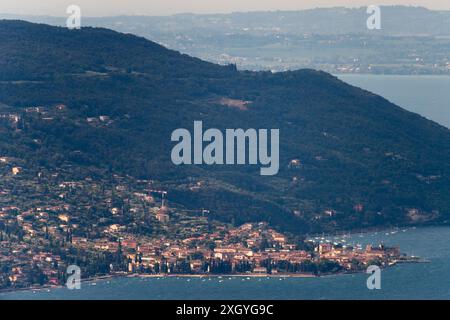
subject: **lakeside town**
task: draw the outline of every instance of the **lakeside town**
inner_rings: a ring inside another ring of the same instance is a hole
[[[0,290],[12,290],[46,286],[60,286],[65,284],[69,276],[66,269],[72,265],[80,266],[83,279],[105,276],[144,275],[262,275],[316,276],[339,273],[364,271],[369,265],[389,266],[399,262],[412,261],[411,257],[401,254],[400,249],[374,244],[364,248],[321,240],[309,240],[304,236],[280,233],[265,221],[237,225],[216,220],[207,208],[186,209],[171,199],[166,185],[150,180],[139,180],[129,176],[122,176],[97,168],[76,166],[68,162],[52,170],[45,166],[30,165],[27,159],[0,155]],[[3,124],[16,132],[23,130],[26,122],[35,119],[49,123],[60,117],[65,117],[66,105],[58,105],[53,108],[35,107],[25,109],[22,114],[4,113],[0,118]],[[208,186],[208,181],[191,179],[183,182],[183,187],[195,192]],[[109,126],[113,120],[104,116],[84,119],[89,126]],[[333,217],[333,210],[326,210],[323,215]],[[39,145],[41,141],[36,139],[29,143]]]
[[[228,228],[220,225],[211,233],[206,233],[180,240],[167,238],[151,239],[124,234],[112,241],[111,235],[119,236],[112,230],[108,231],[105,237],[91,240],[84,237],[69,236],[68,240],[58,252],[40,247],[33,247],[27,242],[9,242],[4,240],[0,242],[0,259],[5,273],[5,264],[11,265],[4,280],[2,289],[25,288],[31,285],[48,285],[55,286],[64,285],[67,277],[65,271],[69,264],[78,263],[67,259],[71,252],[89,252],[93,263],[97,262],[97,270],[93,272],[88,270],[90,276],[114,275],[266,275],[316,276],[336,273],[364,271],[370,264],[385,267],[401,262],[411,261],[411,258],[401,254],[399,247],[374,246],[368,245],[364,248],[346,246],[341,244],[306,242],[303,249],[299,249],[299,244],[290,243],[287,237],[270,228],[266,223],[249,223],[236,228]],[[168,209],[164,207],[158,210],[156,214],[160,218],[168,219]]]

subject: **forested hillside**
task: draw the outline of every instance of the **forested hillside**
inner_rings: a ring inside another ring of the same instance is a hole
[[[138,179],[151,179],[166,187],[171,201],[189,208],[208,208],[213,218],[238,224],[249,221],[267,221],[278,228],[295,233],[406,224],[419,224],[447,221],[450,211],[450,131],[426,119],[397,107],[381,97],[348,85],[328,74],[312,70],[303,70],[281,73],[239,71],[233,66],[219,66],[172,51],[145,39],[100,28],[67,29],[18,21],[0,21],[0,156],[22,159],[25,168],[58,168],[69,164],[85,168],[100,168],[110,173],[128,174]],[[170,139],[171,132],[178,128],[192,129],[194,120],[202,120],[206,128],[280,128],[280,173],[272,177],[259,176],[259,166],[174,166],[169,158],[173,144]],[[245,103],[245,108],[237,108],[230,101]],[[45,112],[31,112],[29,107],[41,107]]]

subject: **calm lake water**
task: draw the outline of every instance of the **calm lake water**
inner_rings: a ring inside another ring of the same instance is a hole
[[[403,108],[421,115],[440,124],[450,128],[450,76],[416,76],[376,75],[337,75],[339,78],[348,83],[380,95]]]
[[[344,240],[350,244],[384,243],[388,245],[400,245],[403,252],[430,260],[430,263],[409,264],[401,264],[382,271],[381,290],[368,290],[366,286],[367,274],[340,275],[317,278],[242,278],[225,277],[217,278],[121,278],[110,280],[102,280],[95,283],[83,283],[81,290],[70,291],[64,288],[51,290],[15,292],[0,295],[0,299],[86,299],[90,300],[101,299],[181,299],[185,300],[208,299],[450,299],[450,227],[432,227],[426,228],[397,230],[351,236],[346,238],[330,236],[329,240],[336,241]]]

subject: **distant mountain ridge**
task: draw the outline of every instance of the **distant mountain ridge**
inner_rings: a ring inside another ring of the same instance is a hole
[[[208,15],[184,14],[169,16],[122,16],[98,18],[83,17],[81,25],[107,28],[144,37],[170,48],[211,62],[225,65],[232,63],[237,65],[239,69],[284,71],[311,68],[333,73],[406,74],[430,74],[449,75],[450,27],[450,11],[434,11],[421,7],[391,6],[381,6],[381,30],[369,30],[365,24],[369,16],[366,11],[366,7],[356,8],[323,8],[299,11],[254,12],[240,12],[229,14],[212,14]],[[66,26],[66,17],[24,16],[4,15],[0,14],[0,18],[19,19],[61,26]]]
[[[367,14],[367,7],[354,8],[335,7],[331,8],[320,8],[296,11],[281,11],[237,12],[226,14],[180,14],[168,16],[123,16],[101,17],[83,17],[83,23],[87,26],[105,27],[122,32],[134,33],[140,35],[156,36],[161,33],[178,33],[201,29],[211,34],[232,32],[244,34],[253,31],[262,34],[271,30],[284,35],[301,33],[322,34],[346,34],[373,33],[373,30],[368,30],[366,26]],[[450,11],[430,10],[424,7],[404,6],[380,6],[382,15],[382,29],[375,31],[379,34],[395,36],[415,36],[419,35],[428,36],[450,36]],[[67,18],[63,16],[59,17],[4,14],[0,14],[0,18],[7,19],[18,19],[54,25],[64,26]]]
[[[22,119],[18,128],[0,125],[0,155],[23,159],[29,167],[57,168],[67,164],[82,167],[96,167],[140,178],[156,180],[167,187],[173,201],[190,208],[209,208],[213,218],[238,224],[250,221],[266,221],[280,229],[296,233],[405,224],[444,223],[450,216],[450,130],[398,107],[378,96],[351,86],[324,72],[305,70],[281,73],[239,71],[233,66],[219,66],[172,51],[145,39],[100,28],[67,29],[19,21],[0,21],[0,102],[11,107]],[[174,166],[170,159],[171,147],[170,134],[176,128],[192,128],[194,120],[202,120],[205,126],[223,130],[227,128],[280,128],[280,173],[273,177],[261,177],[257,168],[249,166]],[[34,106],[53,107],[62,103],[69,109],[62,115],[30,117],[23,108]],[[228,107],[223,99],[251,101],[248,110]],[[90,120],[101,116],[109,121],[97,125]],[[0,112],[6,114],[12,111],[1,108]]]

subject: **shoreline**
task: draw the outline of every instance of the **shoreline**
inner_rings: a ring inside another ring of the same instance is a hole
[[[148,274],[150,275],[142,274],[133,274],[124,276],[130,278],[317,278],[321,276],[318,276],[313,274],[303,273],[294,273],[290,274],[286,273],[274,274],[258,274],[255,273],[251,274]]]
[[[340,230],[335,232],[329,233],[314,233],[306,235],[306,239],[312,239],[317,237],[321,238],[322,237],[334,237],[341,236],[345,237],[349,235],[366,235],[372,233],[379,233],[396,231],[409,230],[422,229],[427,228],[444,227],[442,228],[450,227],[450,221],[444,221],[442,222],[438,222],[428,223],[421,225],[407,225],[389,226],[381,228],[377,228],[371,227],[373,228],[356,229],[344,230],[346,231]]]

